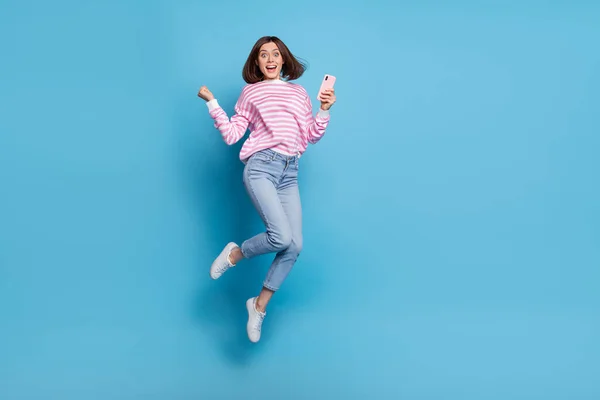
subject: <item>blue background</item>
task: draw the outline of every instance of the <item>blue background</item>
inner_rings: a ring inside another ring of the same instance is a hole
[[[405,399],[600,399],[600,160],[600,4],[591,2],[405,2],[359,1],[350,7],[347,2],[82,1],[0,2],[0,399],[324,399],[337,394],[340,398]],[[324,73],[337,75],[337,101],[326,137],[303,157],[301,182],[305,219],[305,249],[296,267],[271,304],[260,344],[252,345],[246,337],[244,301],[258,291],[271,258],[266,256],[251,261],[216,282],[209,279],[208,266],[228,240],[241,241],[263,228],[243,189],[238,145],[225,146],[196,92],[205,83],[230,114],[242,87],[241,68],[254,41],[266,33],[278,35],[311,66],[299,81],[314,97]]]

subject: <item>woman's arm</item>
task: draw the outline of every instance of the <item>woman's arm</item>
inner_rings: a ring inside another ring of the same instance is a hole
[[[229,145],[232,145],[238,142],[244,135],[250,122],[249,115],[241,105],[242,102],[238,100],[235,107],[235,114],[229,119],[226,113],[219,105],[215,98],[207,103],[210,115],[215,121],[214,125],[220,132],[224,141]]]
[[[220,106],[217,100],[211,92],[203,85],[197,95],[207,101],[207,106],[210,114],[214,121],[214,125],[220,132],[224,141],[229,145],[236,144],[244,135],[250,122],[250,114],[247,109],[243,90],[235,106],[235,113],[230,119],[224,110]]]
[[[321,102],[321,107],[314,118],[312,112],[312,104],[307,92],[305,95],[305,125],[307,128],[307,132],[306,132],[309,143],[316,144],[324,135],[330,119],[329,109],[335,100],[335,99],[330,103]]]

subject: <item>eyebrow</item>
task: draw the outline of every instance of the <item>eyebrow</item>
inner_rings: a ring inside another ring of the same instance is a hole
[[[261,54],[263,52],[269,52],[266,50],[260,50]],[[274,51],[279,51],[279,49],[273,49],[275,50],[271,50]]]

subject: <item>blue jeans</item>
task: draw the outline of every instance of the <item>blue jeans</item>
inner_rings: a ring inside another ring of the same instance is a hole
[[[298,156],[287,156],[269,149],[254,153],[245,165],[243,180],[248,193],[253,203],[265,225],[267,230],[243,242],[241,246],[241,250],[244,257],[249,258],[268,253],[277,253],[263,283],[264,287],[273,291],[277,291],[290,272],[302,249],[302,215],[301,204],[298,186]]]

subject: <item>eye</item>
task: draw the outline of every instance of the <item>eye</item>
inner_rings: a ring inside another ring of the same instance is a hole
[[[274,55],[275,57],[279,57],[281,55],[277,52],[275,52]]]

